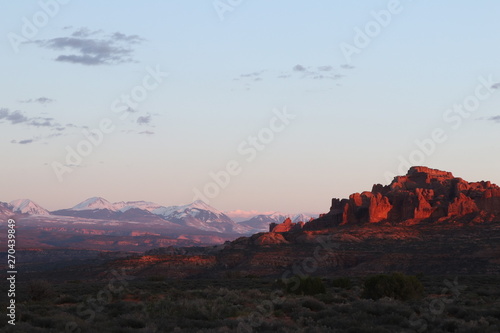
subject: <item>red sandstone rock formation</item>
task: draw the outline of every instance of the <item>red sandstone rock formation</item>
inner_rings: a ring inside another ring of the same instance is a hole
[[[254,244],[260,246],[271,245],[288,243],[282,235],[278,233],[264,233],[256,239],[254,240]]]
[[[387,187],[379,184],[373,186],[372,191],[352,194],[348,199],[333,199],[329,213],[305,225],[303,229],[308,230],[322,229],[342,224],[360,224],[384,222],[410,224],[425,221],[471,221],[478,222],[500,220],[500,187],[485,181],[469,183],[460,178],[455,178],[452,173],[420,166],[411,168],[405,176],[397,176]],[[286,229],[284,225],[280,228]]]
[[[301,230],[305,223],[301,222],[293,223],[291,219],[286,217],[285,221],[280,224],[272,223],[270,224],[269,231],[272,232],[288,232],[294,230]]]

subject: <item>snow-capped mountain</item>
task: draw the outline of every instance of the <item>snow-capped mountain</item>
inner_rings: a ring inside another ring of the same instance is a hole
[[[140,201],[135,201],[111,203],[105,199],[98,197],[94,197],[86,200],[69,209],[65,209],[52,212],[55,215],[96,219],[119,220],[128,220],[137,219],[138,222],[145,223],[151,222],[158,223],[158,220],[173,224],[175,226],[186,227],[189,229],[195,228],[199,230],[226,233],[247,233],[250,228],[236,223],[225,214],[200,200],[187,205],[165,207],[152,202]]]
[[[294,215],[291,219],[293,223],[302,222],[308,222],[312,219],[314,219],[318,217],[317,215],[312,216],[310,215],[299,213],[301,214],[298,214]]]
[[[305,214],[297,214],[293,215],[277,212],[270,214],[263,214],[257,215],[248,220],[238,223],[250,228],[252,232],[265,232],[269,231],[269,224],[274,223],[280,224],[287,218],[289,218],[295,223],[302,221],[303,222],[308,222],[311,218],[315,218],[318,216],[312,216]]]
[[[135,208],[143,210],[146,210],[150,212],[154,212],[153,211],[163,207],[163,206],[160,205],[152,202],[142,201],[130,201],[126,202],[121,202],[113,203],[113,207],[117,210],[122,211],[120,212],[125,212],[131,209]]]
[[[125,212],[128,210],[135,208],[151,212],[164,206],[152,202],[140,201],[134,201],[120,202],[112,203],[103,198],[99,197],[92,197],[82,202],[71,208],[71,210],[81,211],[86,210],[99,210],[106,209],[110,211],[117,212]]]
[[[268,231],[270,223],[282,223],[286,218],[290,217],[294,223],[301,221],[308,222],[313,216],[302,214],[291,215],[278,212],[266,214],[257,215],[248,220],[236,224],[229,216],[200,200],[186,205],[176,206],[163,206],[149,201],[125,201],[112,203],[101,197],[93,197],[83,201],[71,208],[50,212],[28,199],[13,200],[8,207],[14,212],[32,215],[43,215],[68,216],[88,219],[126,221],[134,221],[142,223],[164,223],[169,224],[174,228],[187,228],[191,230],[197,229],[210,232],[247,234],[253,232]]]
[[[100,197],[92,197],[82,202],[71,208],[71,210],[77,211],[88,210],[99,210],[106,209],[110,211],[117,211],[117,210],[114,205],[105,199]]]
[[[222,215],[228,219],[231,219],[221,212],[209,205],[200,200],[193,202],[193,203],[181,206],[177,206],[161,207],[152,211],[156,214],[160,215],[166,218],[170,216],[181,217],[188,213],[192,211],[196,212],[197,211],[207,211],[212,213],[217,216]]]
[[[172,222],[188,226],[207,231],[244,233],[249,231],[248,227],[237,224],[225,214],[200,200],[198,200],[190,204],[182,206],[163,207],[152,212],[159,215],[160,215],[165,219]]]
[[[12,209],[12,205],[8,204],[9,203],[0,202],[0,219],[5,222],[6,222],[8,218],[12,217],[14,214],[13,210]]]
[[[13,211],[19,213],[34,215],[50,215],[50,213],[45,209],[39,205],[32,201],[28,199],[19,199],[10,202]]]

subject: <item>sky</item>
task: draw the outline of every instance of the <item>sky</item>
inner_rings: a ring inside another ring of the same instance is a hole
[[[500,3],[493,0],[443,2],[402,0],[380,1],[213,0],[199,1],[163,0],[140,1],[123,0],[97,1],[59,0],[17,1],[1,0],[0,27],[0,139],[2,158],[0,177],[0,202],[28,197],[49,210],[68,208],[90,197],[101,196],[112,202],[138,200],[152,201],[166,206],[184,204],[200,199],[223,211],[327,213],[331,199],[370,189],[374,183],[388,184],[394,175],[405,174],[411,165],[423,165],[448,171],[469,181],[488,180],[500,184],[500,65],[500,45],[495,37],[500,28]]]

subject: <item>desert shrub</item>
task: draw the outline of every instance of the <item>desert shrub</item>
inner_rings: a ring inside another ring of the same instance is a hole
[[[326,289],[322,281],[319,277],[300,277],[296,276],[290,279],[284,281],[285,289],[288,293],[292,293],[300,295],[311,295],[322,294],[326,292]]]
[[[302,306],[309,309],[313,311],[319,311],[325,309],[325,304],[315,298],[311,297],[305,297],[302,301]]]
[[[44,280],[33,280],[28,283],[27,290],[28,298],[33,301],[45,301],[53,297],[54,293],[52,286],[50,283]]]
[[[331,304],[337,301],[338,296],[334,294],[330,293],[327,293],[323,294],[319,294],[315,296],[316,298],[325,304]]]
[[[54,303],[57,304],[62,304],[73,303],[73,304],[78,302],[78,299],[75,297],[71,295],[70,295],[65,294],[61,295],[56,299]]]
[[[243,275],[241,272],[237,271],[227,271],[225,272],[224,273],[224,278],[227,279],[240,279],[244,276]]]
[[[185,299],[177,300],[166,298],[156,302],[151,302],[146,305],[146,309],[148,316],[152,319],[163,329],[167,329],[165,325],[183,325],[189,323],[189,325],[196,325],[201,327],[206,321],[214,322],[228,318],[232,318],[238,316],[242,306],[228,301],[221,297],[212,297],[207,298]],[[167,318],[169,322],[165,322]]]
[[[334,279],[331,281],[331,285],[334,287],[346,289],[350,289],[352,287],[352,283],[350,279],[345,277],[343,278],[338,278]]]
[[[36,316],[38,317],[32,317],[30,321],[31,324],[36,327],[45,328],[56,328],[56,322],[53,318],[47,317],[40,317]]]
[[[389,331],[383,328],[379,327],[350,327],[347,332],[350,333],[389,333]]]
[[[252,274],[248,274],[244,276],[245,278],[250,279],[257,279],[258,277],[258,275]]]
[[[393,273],[390,275],[382,274],[373,276],[366,279],[364,285],[364,289],[362,297],[369,298],[377,300],[383,297],[390,297],[395,299],[406,300],[422,297],[424,289],[420,281],[414,276],[409,276],[399,273]]]
[[[142,320],[135,318],[131,317],[121,318],[120,325],[123,327],[129,327],[134,329],[138,329],[143,328],[147,325]]]
[[[335,331],[333,329],[338,330],[341,332],[345,332],[345,330],[353,326],[353,321],[350,317],[344,316],[340,316],[336,315],[338,316],[333,316],[322,318],[318,320],[318,324],[332,329],[331,331]]]
[[[126,313],[130,311],[130,309],[127,309],[127,305],[126,302],[122,301],[118,301],[118,302],[109,303],[105,305],[105,309],[109,317],[117,317],[124,313]]]
[[[160,275],[153,275],[149,277],[148,280],[152,282],[161,282],[165,280],[165,277]]]
[[[446,332],[455,332],[458,330],[459,326],[459,324],[454,320],[445,320],[440,326],[441,329]]]
[[[407,322],[408,322],[407,318],[402,316],[402,315],[395,313],[388,313],[377,317],[375,321],[376,325],[394,325],[399,327],[403,327],[407,326]]]
[[[80,284],[83,282],[80,280],[70,280],[68,281],[67,282],[67,283],[74,284]]]

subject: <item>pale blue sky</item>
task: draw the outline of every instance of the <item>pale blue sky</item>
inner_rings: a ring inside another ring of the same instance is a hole
[[[337,1],[243,0],[220,18],[213,5],[216,1],[67,1],[31,36],[23,36],[23,26],[44,15],[39,1],[2,1],[0,20],[1,95],[0,120],[2,163],[0,201],[29,197],[48,209],[66,208],[92,196],[101,196],[111,201],[147,200],[166,205],[181,204],[193,201],[195,188],[202,191],[212,180],[208,173],[221,171],[233,159],[242,168],[208,203],[222,210],[246,210],[300,212],[327,212],[332,197],[346,197],[352,192],[369,190],[373,183],[387,183],[385,173],[397,173],[400,155],[406,158],[418,148],[414,141],[428,139],[435,128],[441,128],[447,137],[421,164],[447,170],[470,181],[487,179],[500,184],[499,123],[494,117],[500,115],[500,90],[490,87],[500,81],[500,44],[495,36],[500,29],[498,1],[400,1],[388,24],[370,38],[370,43],[347,60],[340,49],[343,42],[353,45],[357,32],[375,22],[372,12],[386,11],[391,1]],[[53,162],[65,164],[66,146],[75,147],[85,138],[81,132],[85,125],[95,129],[103,118],[109,118],[115,127],[93,151],[59,181],[53,169]],[[111,111],[111,103],[141,84],[151,67],[170,73],[124,121]],[[273,109],[285,109],[296,117],[251,161],[237,151],[249,136],[258,134],[275,116]],[[482,77],[492,83],[480,89],[488,94],[455,131],[443,117],[446,110],[474,95]],[[26,39],[15,53],[10,40],[14,34]]]

